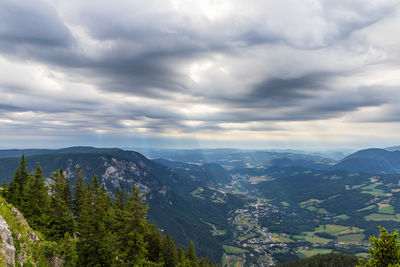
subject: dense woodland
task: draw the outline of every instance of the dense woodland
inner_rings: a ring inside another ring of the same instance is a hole
[[[336,267],[351,266],[355,266],[359,263],[357,257],[342,254],[334,253],[322,255],[319,254],[306,259],[297,260],[292,262],[284,263],[277,266],[282,267],[317,267],[315,266],[322,267]]]
[[[27,165],[23,155],[20,164],[16,170],[12,181],[8,184],[3,184],[2,195],[22,212],[32,228],[43,233],[47,240],[51,241],[48,253],[63,259],[65,266],[213,266],[208,259],[199,259],[196,255],[193,243],[189,243],[187,250],[175,245],[173,238],[169,235],[162,235],[161,231],[153,224],[148,223],[146,219],[147,207],[143,201],[144,196],[133,186],[131,192],[117,190],[111,198],[104,186],[99,184],[98,179],[94,176],[92,184],[85,185],[83,171],[77,167],[75,187],[71,188],[68,177],[61,168],[51,175],[49,184],[42,174],[42,170],[38,162],[35,172],[30,175],[27,171]]]

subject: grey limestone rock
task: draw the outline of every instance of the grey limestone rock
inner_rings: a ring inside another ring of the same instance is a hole
[[[0,217],[0,231],[1,245],[0,243],[1,248],[1,252],[4,262],[7,266],[15,266],[15,249],[11,232],[9,228],[7,223],[1,215]]]

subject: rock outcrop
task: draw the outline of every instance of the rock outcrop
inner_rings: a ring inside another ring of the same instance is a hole
[[[7,223],[1,215],[0,216],[0,233],[1,245],[0,243],[1,249],[1,253],[3,260],[4,264],[7,266],[15,266],[15,249],[12,234]]]

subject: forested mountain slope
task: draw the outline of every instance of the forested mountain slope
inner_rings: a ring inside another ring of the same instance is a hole
[[[373,148],[361,150],[354,153],[348,156],[339,162],[334,166],[334,169],[342,169],[350,171],[354,171],[368,173],[400,173],[400,151],[388,151],[383,149]]]
[[[76,167],[81,165],[84,175],[85,183],[89,183],[94,175],[98,176],[99,183],[104,184],[106,189],[110,194],[114,194],[118,188],[130,190],[132,184],[146,195],[146,202],[149,206],[148,219],[155,222],[160,228],[174,237],[177,243],[186,246],[191,239],[195,243],[199,255],[208,257],[215,262],[219,262],[222,256],[222,242],[230,236],[229,230],[224,236],[215,236],[212,232],[213,227],[228,229],[226,217],[231,205],[240,206],[242,202],[238,197],[228,194],[221,196],[227,199],[218,203],[210,198],[197,198],[190,193],[199,187],[206,187],[205,181],[193,179],[183,173],[179,173],[166,166],[156,163],[133,151],[125,151],[118,149],[100,149],[85,147],[77,147],[68,149],[50,150],[51,154],[43,154],[41,149],[39,154],[26,157],[28,172],[34,171],[36,162],[41,162],[44,177],[50,177],[52,172],[61,167],[72,185],[76,182]],[[0,158],[0,178],[8,182],[13,176],[14,171],[21,159],[15,158]],[[218,174],[224,169],[209,165],[207,176],[209,180],[219,176],[212,176],[213,172]],[[215,194],[222,194],[211,189],[205,192],[211,195]]]
[[[22,156],[20,163],[15,172],[12,180],[1,188],[1,194],[10,204],[0,197],[0,234],[2,245],[0,261],[1,266],[124,266],[164,266],[168,267],[181,266],[213,266],[208,259],[201,259],[197,258],[193,243],[189,243],[185,252],[182,248],[175,245],[173,238],[169,235],[162,235],[161,231],[146,220],[147,208],[144,201],[144,195],[133,185],[131,189],[125,191],[117,190],[112,197],[106,190],[104,184],[100,185],[96,175],[90,184],[84,185],[84,174],[81,168],[77,168],[75,190],[73,194],[68,178],[62,169],[55,171],[47,181],[43,176],[41,167],[38,162],[34,173],[28,174],[26,162]],[[31,227],[40,232],[34,232]],[[17,207],[22,213],[13,207]]]
[[[357,265],[358,261],[357,257],[342,254],[334,253],[322,255],[316,255],[309,258],[286,263],[278,265],[278,267],[352,267]]]

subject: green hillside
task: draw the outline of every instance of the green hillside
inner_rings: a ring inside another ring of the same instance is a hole
[[[155,222],[158,227],[173,236],[176,243],[186,247],[192,240],[197,248],[198,254],[203,257],[208,257],[215,263],[219,262],[223,254],[222,242],[231,236],[227,219],[227,214],[231,209],[242,205],[241,198],[230,194],[222,194],[216,190],[206,186],[205,182],[229,177],[223,168],[209,164],[205,166],[201,176],[197,180],[189,178],[192,174],[196,175],[196,170],[185,173],[180,173],[168,167],[149,160],[139,153],[117,149],[102,149],[83,147],[76,147],[52,151],[45,155],[43,150],[40,154],[32,155],[25,157],[27,164],[27,172],[34,172],[36,163],[40,161],[44,177],[50,177],[53,171],[62,167],[72,186],[76,181],[76,166],[82,166],[85,184],[91,183],[93,176],[98,175],[99,184],[104,184],[106,189],[112,196],[119,189],[129,191],[133,184],[146,194],[146,203],[149,207],[147,216],[150,222]],[[20,163],[20,158],[0,158],[0,178],[7,182],[11,180],[15,170]],[[196,197],[191,194],[197,187],[205,187],[204,199]],[[225,235],[213,235],[213,226],[225,230]]]
[[[69,182],[68,176],[60,169],[52,173],[47,184],[38,163],[34,173],[28,174],[26,161],[23,156],[11,182],[2,187],[0,201],[0,236],[3,243],[1,266],[145,266],[213,266],[208,259],[199,259],[196,255],[194,244],[190,242],[185,251],[181,246],[177,246],[170,235],[163,235],[155,225],[148,223],[146,219],[147,207],[144,202],[144,197],[134,185],[130,191],[118,190],[111,198],[104,185],[100,185],[95,175],[91,184],[85,185],[83,177],[83,172],[79,167],[76,174],[75,190],[73,194]]]
[[[27,222],[22,213],[11,204],[8,203],[4,198],[0,196],[0,226],[1,246],[3,248],[0,254],[0,266],[19,266],[20,264],[24,266],[55,266],[56,262],[65,262],[63,258],[66,247],[74,243],[74,241],[69,239],[57,243],[50,241],[40,232],[32,229]]]
[[[357,257],[342,254],[334,253],[330,253],[322,255],[320,254],[308,258],[282,264],[278,265],[278,267],[333,267],[348,267],[355,266],[359,263]]]

